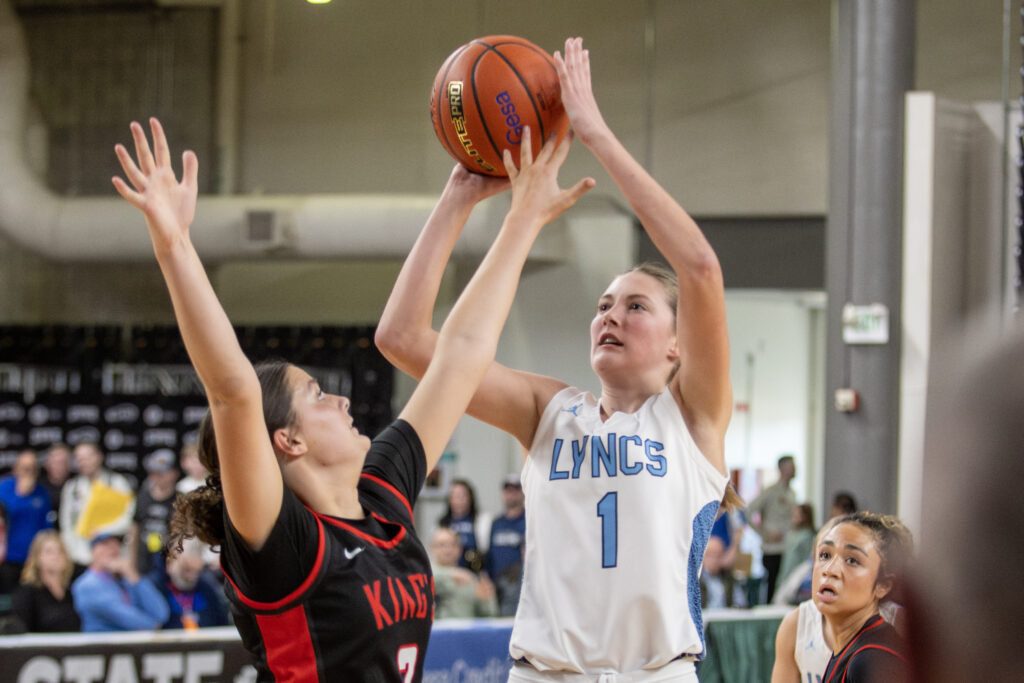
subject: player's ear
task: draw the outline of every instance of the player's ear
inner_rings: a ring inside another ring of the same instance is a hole
[[[278,428],[273,434],[272,440],[275,451],[287,458],[292,458],[301,456],[309,449],[301,435],[298,431],[291,428]]]

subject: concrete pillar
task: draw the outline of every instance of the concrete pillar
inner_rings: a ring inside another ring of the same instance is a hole
[[[826,505],[838,489],[853,492],[861,507],[883,512],[896,512],[899,399],[899,335],[901,290],[902,192],[904,95],[913,85],[914,28],[914,0],[833,0],[832,95],[829,210],[826,231],[826,286],[828,301],[824,491]],[[843,309],[848,303],[858,307],[881,303],[888,315],[888,341],[879,343],[879,330],[871,326],[883,317],[863,316],[861,328],[849,330],[874,343],[850,343],[844,339]],[[858,404],[853,412],[841,412],[834,407],[836,389],[851,389],[857,392]]]

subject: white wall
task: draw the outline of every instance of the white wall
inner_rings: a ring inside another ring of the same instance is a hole
[[[736,410],[726,436],[726,461],[730,469],[744,470],[739,492],[749,501],[757,493],[759,484],[772,484],[777,478],[777,459],[781,454],[793,454],[798,474],[792,484],[798,500],[814,502],[816,515],[820,518],[820,470],[821,450],[819,421],[823,396],[823,358],[821,351],[824,330],[820,324],[820,313],[824,306],[824,297],[817,293],[728,291],[726,301],[731,347],[731,372]]]

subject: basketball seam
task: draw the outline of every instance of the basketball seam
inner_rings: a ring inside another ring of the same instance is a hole
[[[518,42],[510,41],[504,41],[492,45],[475,39],[470,44],[480,44],[487,48],[477,57],[470,72],[470,76],[473,92],[474,102],[477,108],[477,113],[482,123],[489,142],[494,152],[498,155],[499,159],[503,157],[502,152],[496,144],[490,130],[480,104],[476,84],[476,72],[480,59],[490,51],[494,52],[505,62],[521,85],[527,96],[533,109],[534,116],[540,130],[542,145],[546,134],[536,101],[525,80],[508,57],[495,48],[505,45],[514,45],[526,48],[547,57],[547,53],[533,46]]]

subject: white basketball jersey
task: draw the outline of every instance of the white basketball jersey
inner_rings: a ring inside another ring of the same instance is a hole
[[[513,659],[525,658],[536,668],[596,674],[659,668],[683,654],[704,655],[699,579],[703,553],[728,480],[699,452],[668,389],[649,398],[636,414],[615,413],[602,423],[596,397],[571,387],[559,392],[543,412],[522,475],[526,501],[525,568],[521,595],[509,647]]]
[[[826,644],[823,632],[822,616],[811,599],[800,603],[798,607],[798,618],[794,653],[796,665],[800,672],[800,683],[821,683],[822,677],[832,654],[831,648]]]

